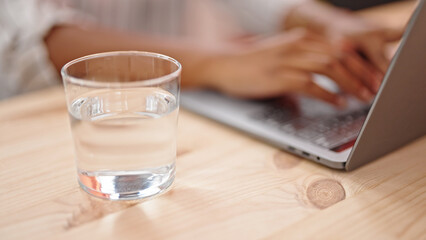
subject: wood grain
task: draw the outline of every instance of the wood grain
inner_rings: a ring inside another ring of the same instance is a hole
[[[0,239],[260,239],[264,238],[279,239],[426,239],[426,136],[359,169],[348,173],[327,168],[286,153],[225,126],[182,110],[179,116],[177,174],[173,188],[164,195],[149,201],[112,202],[91,197],[80,189],[76,180],[73,149],[63,90],[59,87],[17,97],[0,103]]]
[[[195,238],[212,239],[259,239],[275,233],[274,237],[329,238],[338,237],[345,233],[361,237],[424,237],[425,180],[426,137],[416,142],[355,171],[348,173],[329,169],[280,151],[227,127],[184,111],[180,115],[178,132],[179,152],[176,181],[171,191],[156,199],[144,202],[111,202],[90,197],[79,188],[76,179],[71,138],[65,105],[61,87],[9,100],[0,104],[1,127],[0,166],[0,236],[4,239],[73,239],[80,238],[103,239],[191,239]],[[329,232],[322,229],[338,225],[335,231]],[[394,214],[401,214],[401,219]]]
[[[409,169],[384,181],[374,188],[366,190],[354,197],[341,202],[333,207],[314,214],[305,219],[287,227],[270,237],[270,239],[282,239],[284,235],[288,239],[345,239],[425,239],[426,235],[426,149],[425,147],[426,139],[424,138],[405,149],[408,151],[393,153],[399,156],[401,160],[409,158],[416,158],[420,160]],[[418,151],[412,149],[418,147]]]

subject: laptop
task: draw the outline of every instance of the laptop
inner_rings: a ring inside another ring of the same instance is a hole
[[[181,95],[181,106],[189,110],[233,127],[264,140],[284,150],[332,168],[351,170],[376,159],[417,138],[426,134],[426,9],[424,1],[421,1],[407,26],[399,48],[391,62],[376,97],[371,104],[364,104],[353,98],[349,98],[347,108],[339,110],[326,103],[306,97],[298,97],[296,106],[289,101],[276,100],[252,101],[234,98],[209,90],[193,90],[183,91]],[[330,90],[337,91],[336,86],[326,77],[317,75],[314,79],[317,83]]]

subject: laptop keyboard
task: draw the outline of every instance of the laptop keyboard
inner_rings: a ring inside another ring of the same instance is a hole
[[[367,107],[342,114],[338,114],[333,116],[298,117],[297,114],[285,108],[274,106],[263,109],[260,113],[253,115],[254,119],[261,121],[265,121],[278,130],[305,140],[328,149],[332,149],[356,139],[368,113],[370,107]]]

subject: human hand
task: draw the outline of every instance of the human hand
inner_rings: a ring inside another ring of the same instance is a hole
[[[337,94],[330,92],[316,84],[313,80],[312,73],[322,74],[327,76],[337,83],[342,90],[355,96],[364,101],[369,101],[374,96],[367,86],[370,82],[369,76],[373,74],[363,60],[356,54],[348,50],[338,49],[325,39],[319,36],[300,29],[296,29],[274,37],[254,43],[243,49],[238,49],[226,54],[212,58],[200,66],[201,78],[205,79],[206,85],[228,94],[245,98],[259,98],[276,97],[291,93],[299,93],[320,99],[335,105],[342,106],[346,103],[344,98]],[[368,73],[364,76],[355,74],[345,65],[349,62]]]
[[[316,1],[306,1],[294,7],[284,19],[283,24],[283,29],[291,29],[297,27],[302,27],[322,35],[349,49],[363,57],[364,61],[368,62],[369,67],[374,73],[375,79],[369,87],[372,92],[377,92],[384,74],[390,61],[386,56],[386,51],[385,47],[388,42],[398,40],[402,34],[402,30],[391,29],[370,22],[349,11],[335,7],[331,5]],[[346,64],[353,72],[357,72],[357,67],[350,63]]]
[[[390,61],[385,54],[386,53],[385,48],[387,43],[394,41],[399,40],[402,34],[402,31],[377,25],[352,15],[346,15],[327,27],[326,34],[335,39],[337,39],[346,44],[350,44],[352,48],[363,54],[374,66],[381,74],[385,74]]]

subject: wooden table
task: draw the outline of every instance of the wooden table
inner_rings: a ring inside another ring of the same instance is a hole
[[[160,197],[150,201],[112,202],[91,197],[80,189],[76,180],[72,143],[64,97],[62,88],[53,88],[0,102],[0,239],[257,239],[261,238],[290,239],[426,239],[426,136],[353,172],[345,172],[330,169],[281,151],[237,131],[183,110],[180,115],[178,133],[177,177],[172,190]]]

